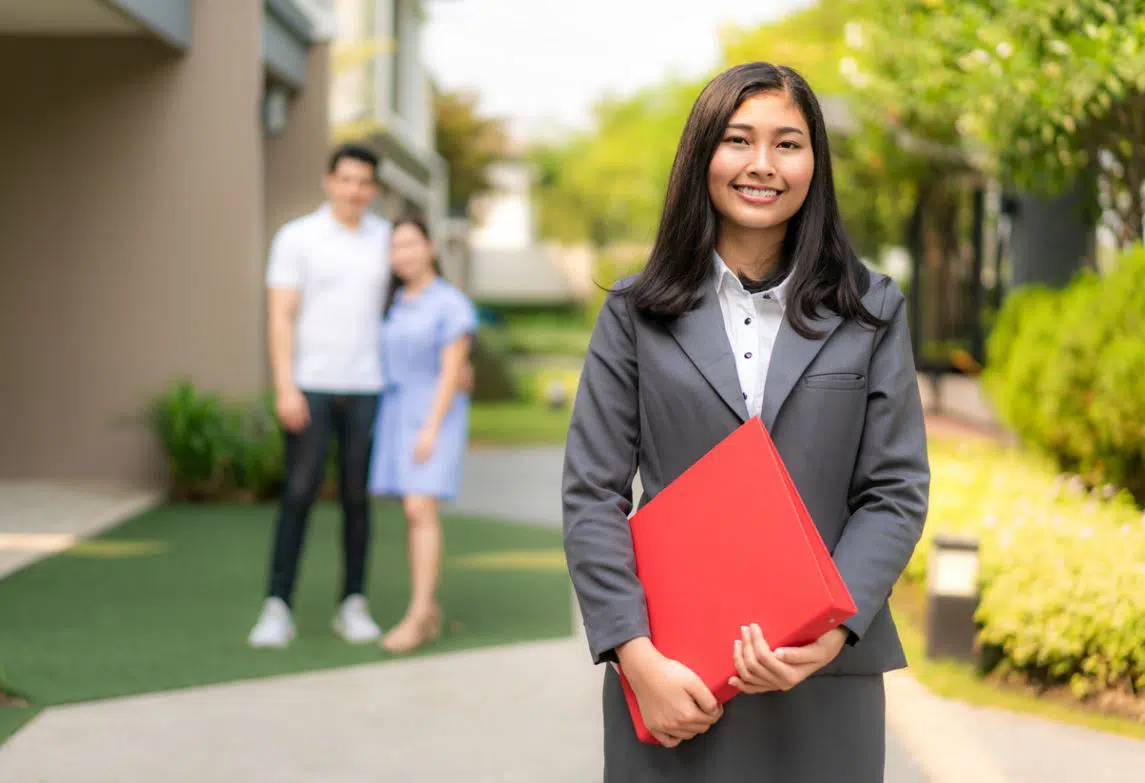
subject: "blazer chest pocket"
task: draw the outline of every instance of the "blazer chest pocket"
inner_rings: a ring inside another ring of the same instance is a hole
[[[825,373],[806,376],[802,382],[805,387],[811,388],[833,390],[859,390],[864,388],[866,384],[866,379],[864,375],[853,373]]]

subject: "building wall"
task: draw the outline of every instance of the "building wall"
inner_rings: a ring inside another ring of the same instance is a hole
[[[0,94],[5,96],[6,122],[0,124],[0,368],[0,477],[156,479],[162,466],[145,428],[126,420],[139,414],[148,397],[180,373],[227,394],[256,392],[263,376],[261,269],[264,250],[263,141],[258,110],[263,81],[260,59],[260,3],[200,0],[192,5],[192,49],[181,56],[148,39],[6,39],[0,50]],[[285,195],[274,208],[286,211]]]
[[[265,354],[265,302],[261,289],[264,284],[265,263],[270,244],[275,234],[286,222],[314,210],[325,198],[322,182],[330,149],[330,124],[328,120],[329,42],[312,45],[308,60],[307,87],[290,101],[286,129],[281,135],[267,137],[264,146],[264,177],[265,213],[263,252],[256,267],[256,284],[260,289],[259,347],[263,352],[262,366],[265,381],[269,383],[270,373]]]

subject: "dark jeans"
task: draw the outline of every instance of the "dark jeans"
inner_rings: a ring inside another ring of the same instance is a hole
[[[287,433],[285,441],[285,485],[274,538],[268,590],[269,596],[280,598],[290,605],[310,511],[324,478],[327,450],[332,434],[337,438],[339,488],[343,517],[344,581],[341,597],[364,592],[365,571],[370,535],[369,499],[367,489],[369,462],[378,397],[374,394],[334,394],[305,392],[311,420],[305,430],[296,434]]]

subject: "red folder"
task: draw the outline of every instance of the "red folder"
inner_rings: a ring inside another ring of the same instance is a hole
[[[851,617],[857,609],[760,418],[753,417],[724,439],[633,515],[630,521],[637,573],[645,591],[652,644],[663,654],[688,666],[702,679],[722,705],[740,691],[727,683],[734,674],[733,647],[743,625],[757,622],[771,649],[810,643]],[[621,670],[620,676],[637,734],[643,742],[657,744],[643,722],[632,688]]]

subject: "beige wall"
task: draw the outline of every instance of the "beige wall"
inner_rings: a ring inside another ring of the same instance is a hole
[[[288,121],[283,134],[266,138],[264,179],[265,187],[264,242],[263,255],[257,268],[257,286],[263,286],[267,250],[275,233],[288,221],[315,209],[325,197],[322,187],[322,177],[326,169],[330,145],[330,127],[327,101],[329,77],[329,45],[324,43],[312,47],[308,60],[307,87],[293,97],[288,108]],[[270,375],[264,347],[265,343],[264,299],[260,299],[259,347],[263,351],[262,368],[264,380],[269,381]]]
[[[201,0],[193,4],[192,49],[179,56],[148,40],[5,39],[0,47],[0,92],[5,102],[0,139],[0,476],[146,480],[161,476],[161,464],[146,430],[117,421],[138,413],[148,397],[179,373],[225,393],[254,393],[263,380],[262,281],[267,225],[312,199],[315,155],[306,151],[315,142],[318,110],[296,103],[291,132],[268,147],[271,169],[290,164],[307,175],[264,174],[264,141],[259,112],[264,73],[260,62],[261,3]],[[264,204],[264,187],[274,195],[269,211]]]

